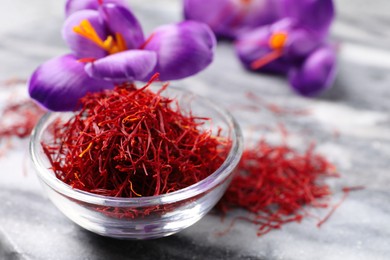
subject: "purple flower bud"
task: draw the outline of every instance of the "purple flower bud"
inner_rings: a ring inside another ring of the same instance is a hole
[[[320,47],[310,54],[304,62],[300,65],[291,69],[288,75],[289,81],[293,89],[298,93],[305,96],[314,96],[331,87],[334,81],[336,73],[336,54],[334,48],[328,45],[325,45]]]

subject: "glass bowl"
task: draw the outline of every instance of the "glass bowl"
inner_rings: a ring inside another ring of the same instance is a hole
[[[50,163],[43,151],[41,144],[48,136],[48,129],[52,122],[59,117],[67,119],[73,114],[69,113],[48,113],[42,118],[33,131],[30,143],[30,154],[34,168],[48,196],[55,206],[70,219],[82,227],[93,232],[104,236],[127,239],[149,239],[162,237],[174,234],[194,224],[212,209],[222,196],[230,183],[235,169],[241,157],[243,148],[243,138],[239,126],[230,113],[216,105],[211,101],[187,91],[169,87],[162,95],[176,98],[182,110],[187,111],[191,110],[194,115],[211,118],[212,122],[208,127],[217,132],[219,126],[222,130],[222,135],[231,139],[232,143],[226,159],[220,167],[207,178],[191,186],[168,194],[148,197],[126,198],[107,197],[90,193],[75,189],[58,179],[50,168]]]

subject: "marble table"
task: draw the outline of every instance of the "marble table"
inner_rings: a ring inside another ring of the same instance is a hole
[[[332,38],[340,43],[339,64],[339,73],[334,87],[315,100],[302,98],[292,93],[283,77],[247,73],[235,58],[231,44],[223,42],[218,46],[215,62],[205,71],[195,77],[176,83],[199,94],[213,98],[217,102],[231,109],[248,137],[254,124],[265,124],[274,127],[283,122],[291,134],[289,141],[295,147],[303,149],[311,141],[316,141],[318,150],[338,167],[343,177],[328,181],[334,192],[332,199],[335,203],[342,197],[341,187],[363,185],[366,189],[353,192],[335,213],[320,229],[316,227],[317,219],[308,219],[300,223],[291,223],[260,237],[256,237],[256,227],[247,223],[237,223],[229,233],[222,237],[216,237],[214,233],[227,227],[216,213],[211,213],[193,226],[176,235],[162,239],[147,241],[126,241],[104,238],[81,229],[63,216],[49,201],[43,193],[36,177],[29,164],[27,153],[28,140],[13,140],[13,149],[0,158],[0,259],[218,259],[390,259],[390,162],[390,88],[390,3],[385,0],[368,1],[360,0],[336,0],[338,16],[332,30]],[[51,57],[68,52],[60,36],[64,1],[36,0],[1,0],[0,5],[0,81],[14,77],[27,78],[38,64]],[[160,24],[181,20],[180,0],[128,0],[148,32]],[[244,96],[249,90],[263,99],[283,107],[308,109],[312,112],[307,116],[278,116],[264,109],[257,113],[243,109],[250,101]],[[1,105],[14,91],[25,92],[25,85],[0,91]],[[257,133],[270,140],[277,139],[278,133],[265,131]],[[324,216],[327,211],[313,209],[318,214]]]

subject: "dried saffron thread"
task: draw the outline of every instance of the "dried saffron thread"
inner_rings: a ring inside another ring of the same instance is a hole
[[[194,116],[191,112],[183,112],[175,100],[161,95],[168,85],[164,85],[156,94],[147,88],[156,79],[156,75],[150,82],[140,89],[136,89],[134,85],[129,84],[99,93],[89,94],[81,100],[81,110],[64,123],[58,120],[51,126],[52,140],[43,142],[42,146],[46,155],[50,161],[52,169],[58,178],[74,188],[101,195],[117,197],[128,197],[154,196],[168,193],[182,189],[202,180],[219,168],[225,159],[230,147],[230,140],[222,136],[219,131],[215,136],[210,129],[204,129],[209,119]],[[103,209],[108,214],[125,217],[133,217],[140,213],[133,209],[125,212],[121,212],[114,208]],[[153,209],[143,209],[142,214],[149,214]]]
[[[353,187],[345,187],[341,190],[343,191],[343,196],[339,202],[332,206],[331,211],[321,220],[317,223],[317,227],[321,227],[334,213],[346,199],[351,191],[355,191],[364,189],[364,187],[362,186],[357,186]]]
[[[322,181],[326,177],[338,177],[334,166],[321,156],[314,153],[314,145],[310,146],[306,153],[300,154],[286,145],[272,146],[261,139],[255,148],[244,151],[243,157],[239,164],[238,170],[230,186],[217,207],[225,213],[231,209],[236,208],[241,208],[249,211],[252,215],[248,217],[241,216],[234,219],[228,229],[219,234],[225,234],[234,224],[237,219],[251,222],[259,226],[257,233],[260,236],[274,229],[279,229],[284,224],[295,221],[300,222],[304,217],[312,215],[304,210],[304,206],[307,205],[324,208],[328,207],[331,192],[329,186]]]

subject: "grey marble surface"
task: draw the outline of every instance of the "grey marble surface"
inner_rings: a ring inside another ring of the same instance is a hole
[[[98,236],[80,228],[64,217],[46,198],[28,162],[27,141],[14,140],[13,149],[0,159],[0,259],[355,259],[390,259],[390,253],[390,113],[390,3],[386,0],[365,1],[361,0],[336,0],[338,16],[332,30],[332,38],[340,43],[339,64],[339,73],[334,87],[317,99],[305,99],[291,93],[284,78],[248,73],[242,69],[229,43],[221,43],[218,47],[215,62],[204,72],[190,79],[175,83],[202,95],[211,97],[222,105],[229,107],[241,125],[247,137],[253,135],[253,126],[264,124],[275,128],[281,122],[291,131],[290,144],[298,148],[304,148],[312,139],[318,143],[317,149],[337,166],[343,177],[329,182],[334,192],[333,201],[337,202],[342,195],[341,186],[365,185],[366,189],[352,193],[330,219],[319,230],[316,226],[317,220],[308,219],[299,224],[292,223],[261,237],[256,237],[255,226],[245,223],[237,223],[226,236],[216,237],[215,232],[226,228],[227,223],[222,223],[218,215],[211,213],[193,226],[174,236],[150,241],[121,241]],[[16,77],[27,78],[38,64],[51,57],[68,52],[60,36],[60,29],[63,18],[63,1],[43,0],[0,0],[0,35],[0,80]],[[180,20],[180,0],[129,0],[131,5],[148,32],[158,25]],[[309,109],[312,113],[307,116],[277,116],[264,109],[256,114],[243,108],[251,102],[244,96],[247,91],[254,92],[265,100],[286,107]],[[24,93],[24,86],[0,90],[0,106],[15,91]],[[278,134],[264,131],[259,133],[269,140],[277,140]],[[321,210],[313,210],[321,217],[328,212]]]

